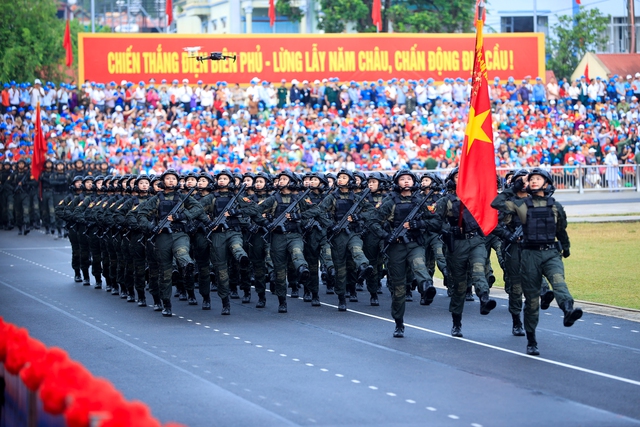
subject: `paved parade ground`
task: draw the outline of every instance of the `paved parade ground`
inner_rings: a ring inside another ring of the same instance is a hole
[[[322,307],[289,299],[289,314],[277,314],[277,298],[268,294],[267,309],[255,309],[256,295],[249,306],[232,299],[231,316],[220,316],[220,299],[212,296],[212,312],[174,300],[173,319],[166,319],[149,307],[143,309],[105,292],[73,282],[70,243],[35,231],[26,237],[2,230],[0,240],[0,315],[7,321],[28,328],[30,334],[50,346],[61,346],[95,375],[109,378],[127,399],[142,399],[162,422],[173,420],[192,426],[274,426],[293,425],[316,426],[555,426],[640,426],[640,323],[593,313],[586,306],[584,317],[571,328],[562,327],[562,313],[555,305],[541,315],[537,334],[541,357],[525,356],[526,338],[511,336],[511,320],[505,299],[498,299],[498,307],[489,316],[479,316],[479,302],[466,302],[461,339],[450,337],[451,320],[446,293],[440,288],[432,306],[420,306],[417,301],[407,304],[405,339],[394,339],[388,291],[380,296],[381,307],[370,307],[363,293],[359,303],[348,303],[348,313],[337,312],[337,296],[321,294]]]

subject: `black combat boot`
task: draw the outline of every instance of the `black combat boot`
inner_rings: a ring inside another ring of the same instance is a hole
[[[24,234],[25,236],[29,234],[31,230],[31,227],[29,225],[25,225],[24,228]]]
[[[461,323],[462,316],[463,315],[459,314],[452,313],[452,317],[453,325],[451,331],[451,335],[454,337],[458,337],[462,338],[463,336],[461,329],[462,324]]]
[[[381,281],[379,280],[377,284],[377,294],[379,294],[379,295],[383,294]]]
[[[135,289],[134,287],[130,287],[128,288],[127,289],[127,302],[131,302],[134,303],[136,302],[135,293]]]
[[[169,299],[164,299],[163,302],[162,316],[165,317],[171,317],[172,315],[171,304],[171,300]]]
[[[430,305],[433,301],[437,293],[436,289],[431,281],[425,281],[422,283],[423,291],[420,303],[422,305]]]
[[[83,278],[83,286],[90,286],[90,278],[89,271],[88,269],[84,269],[82,270]]]
[[[278,300],[279,300],[278,313],[287,313],[287,306],[286,297],[280,297],[279,295]]]
[[[555,296],[553,291],[547,288],[546,289],[542,294],[541,292],[540,301],[540,309],[543,310],[547,310],[549,307],[552,301],[554,300]]]
[[[75,270],[74,282],[78,283],[82,282],[82,277],[80,271],[81,270]]]
[[[22,235],[26,234],[24,232],[24,227],[23,225],[19,225],[18,228],[18,235]]]
[[[153,307],[153,311],[162,311],[162,302],[159,296],[153,296],[153,302],[154,300]]]
[[[334,288],[336,277],[336,272],[334,267],[329,267],[327,270],[327,288],[326,292],[328,295],[332,295],[336,292],[334,292]]]
[[[360,292],[364,291],[364,287],[363,283],[359,282],[356,285],[356,291],[360,291]]]
[[[191,305],[198,305],[198,303],[195,295],[195,291],[193,290],[189,290],[187,291],[188,297],[188,304]]]
[[[298,285],[296,284],[292,284],[291,286],[290,297],[295,299],[299,298],[299,292]]]
[[[474,301],[474,298],[472,288],[473,287],[469,286],[467,288],[466,294],[465,301],[472,302]]]
[[[370,305],[373,306],[379,306],[379,301],[377,295],[377,293],[371,292],[370,295]]]
[[[305,284],[307,283],[310,277],[310,272],[307,266],[306,265],[302,265],[298,268],[297,272],[298,276],[298,283]]]
[[[358,274],[357,283],[362,283],[366,280],[370,278],[371,274],[373,271],[373,266],[365,264],[363,264],[359,266],[358,270]]]
[[[221,315],[230,315],[230,301],[229,297],[226,297],[222,299],[222,310]]]
[[[338,310],[340,311],[345,312],[347,311],[346,300],[345,296],[343,295],[338,295],[339,299]]]
[[[512,314],[512,319],[513,323],[512,330],[512,334],[515,336],[525,336],[525,334],[522,323],[520,319],[520,315]]]
[[[102,283],[101,276],[96,276],[95,278],[96,282],[94,286],[94,289],[102,289]]]
[[[57,228],[57,234],[56,239],[61,239],[65,238],[63,236],[62,230],[61,228]]]
[[[349,302],[358,302],[357,290],[353,289],[350,294],[349,297]]]
[[[527,342],[526,354],[529,355],[534,355],[536,356],[540,354],[537,345],[536,339],[535,332],[526,332]]]
[[[120,293],[119,289],[119,285],[118,283],[114,281],[112,285],[111,295],[119,295]]]
[[[105,276],[105,280],[106,284],[105,291],[107,292],[111,292],[112,288],[111,284],[111,280],[109,276]]]
[[[495,300],[489,298],[489,294],[488,293],[484,293],[480,295],[480,314],[482,315],[486,315],[490,313],[496,306],[497,304]]]
[[[413,302],[413,297],[410,285],[405,285],[406,290],[405,293],[405,301],[408,302]]]
[[[147,307],[146,297],[145,292],[144,290],[140,290],[136,293],[138,294],[138,299],[137,303],[138,307]]]
[[[250,289],[248,290],[243,290],[244,294],[241,301],[243,304],[247,304],[251,302],[251,291]]]
[[[238,292],[237,288],[231,288],[230,291],[230,299],[238,299],[240,298]]]
[[[309,288],[304,287],[303,300],[305,302],[310,302],[312,301],[312,297],[311,292],[307,289]]]
[[[570,327],[578,320],[582,317],[583,313],[582,308],[573,308],[574,300],[568,300],[563,303],[560,308],[564,311],[564,316],[563,323],[565,327]]]
[[[208,294],[207,296],[203,296],[202,309],[203,310],[211,310],[211,302],[210,297]]]
[[[403,320],[395,320],[396,326],[393,335],[393,337],[398,338],[403,338],[404,336],[404,327]]]
[[[320,307],[321,305],[319,298],[319,294],[317,292],[313,292],[311,295],[311,305],[314,307]]]
[[[256,305],[256,308],[265,308],[266,304],[266,297],[265,293],[259,293],[258,296],[259,299]]]

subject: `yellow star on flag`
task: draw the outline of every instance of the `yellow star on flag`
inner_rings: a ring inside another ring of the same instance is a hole
[[[485,122],[487,117],[490,113],[489,109],[482,113],[476,115],[475,107],[471,106],[469,113],[469,118],[465,133],[468,138],[467,145],[467,154],[468,154],[472,145],[476,140],[489,143],[491,144],[492,142],[491,138],[487,135],[482,126],[483,126]]]

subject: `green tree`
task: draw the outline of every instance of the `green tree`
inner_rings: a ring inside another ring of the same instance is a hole
[[[475,0],[406,0],[394,2],[388,9],[387,17],[392,24],[394,32],[415,33],[449,33],[472,32]]]
[[[547,44],[547,68],[553,70],[557,78],[569,78],[582,58],[586,53],[605,49],[609,38],[606,31],[611,17],[603,15],[596,7],[592,9],[582,10],[574,16],[564,15],[558,17],[558,23],[552,27],[552,31],[556,36],[549,38]]]
[[[322,10],[322,20],[318,22],[318,27],[328,33],[340,33],[345,31],[348,23],[355,22],[357,26],[357,30],[360,32],[366,31],[367,26],[373,27],[371,17],[371,8],[372,0],[321,0],[320,3]]]
[[[302,18],[302,13],[298,7],[292,6],[291,0],[279,0],[276,4],[276,12],[281,15],[288,17],[290,21],[295,22],[300,22]]]
[[[53,0],[15,0],[0,2],[0,32],[0,81],[14,80],[19,81],[32,81],[36,78],[59,81],[63,78],[65,54],[62,44],[64,35],[65,22],[57,18],[57,2]],[[77,34],[80,29],[80,25],[73,21],[70,25],[74,50],[74,69],[77,62]]]

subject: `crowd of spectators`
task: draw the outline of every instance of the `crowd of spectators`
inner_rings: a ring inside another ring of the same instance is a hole
[[[87,80],[83,85],[44,83],[5,83],[2,92],[0,135],[0,160],[16,160],[32,156],[35,108],[40,102],[48,159],[107,161],[116,173],[160,173],[166,169],[215,171],[227,167],[240,172],[265,170],[271,172],[283,170],[332,172],[340,169],[391,170],[406,167],[413,169],[447,169],[458,165],[467,121],[470,79],[446,79],[439,85],[432,79],[415,81],[401,79],[341,83],[335,78],[311,81],[269,82],[254,78],[247,87],[223,82],[212,84],[185,80],[95,83]],[[492,103],[496,167],[505,168],[567,166],[560,173],[571,175],[579,165],[624,166],[616,169],[616,181],[624,173],[635,174],[635,165],[640,159],[639,129],[640,115],[640,72],[632,75],[558,82],[553,77],[546,85],[540,77],[501,81],[497,78],[489,82],[489,93]],[[602,170],[601,179],[609,179]]]

